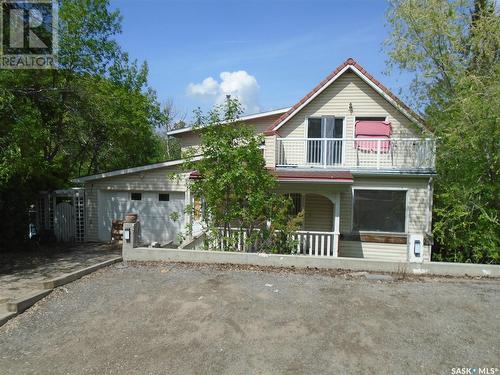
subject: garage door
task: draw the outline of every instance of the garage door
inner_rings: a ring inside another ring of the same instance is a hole
[[[104,191],[99,194],[98,202],[99,208],[99,238],[103,241],[109,241],[111,237],[111,230],[112,220],[117,219],[123,219],[127,213],[138,213],[141,230],[141,241],[147,243],[155,241],[163,243],[173,240],[177,240],[177,235],[183,227],[185,202],[183,192],[136,192],[114,191]],[[173,220],[172,216],[173,212],[178,214],[178,220]]]

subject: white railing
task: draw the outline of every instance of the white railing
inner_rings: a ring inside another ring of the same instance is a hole
[[[433,170],[435,165],[435,140],[419,138],[335,138],[278,138],[276,142],[276,167],[290,166],[303,167],[369,169],[422,169]]]
[[[338,234],[333,232],[311,231],[298,231],[292,234],[292,238],[295,243],[293,254],[298,254],[314,256],[323,256],[338,257]],[[228,233],[224,233],[222,227],[219,231],[220,238],[212,243],[211,248],[224,251],[230,249],[243,252],[252,247],[247,242],[248,235],[246,230],[242,228],[230,228]],[[254,240],[257,247],[260,238]],[[257,228],[255,232],[259,231]]]
[[[326,256],[337,257],[338,255],[337,248],[338,250],[338,234],[331,232],[307,231],[298,231],[293,235],[294,239],[297,243],[296,248],[296,253],[299,254],[315,256]]]

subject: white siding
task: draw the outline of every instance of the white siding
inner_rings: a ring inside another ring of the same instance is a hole
[[[274,135],[272,136],[266,136],[265,139],[264,157],[266,165],[266,167],[270,168],[274,168],[276,163],[275,157],[276,155],[276,136]]]
[[[248,120],[244,121],[245,125],[253,129],[256,134],[261,134],[269,128],[282,114],[278,114],[260,118]],[[185,152],[189,149],[200,144],[200,136],[192,132],[186,132],[175,135],[179,140],[181,147],[181,151]]]
[[[354,178],[353,188],[358,188],[407,189],[407,209],[406,213],[408,233],[425,233],[428,228],[427,221],[429,219],[428,178],[410,178],[406,177],[394,178],[365,178]],[[371,259],[403,261],[407,260],[408,244],[391,244],[370,242],[352,241],[340,241],[339,246],[339,255],[347,257],[360,257]],[[352,217],[352,189],[344,190],[341,194],[341,212],[340,223],[341,233],[346,234],[351,233]],[[430,261],[430,246],[424,246],[424,261]]]
[[[187,175],[178,171],[178,167],[168,167],[147,171],[106,178],[87,182],[85,185],[86,205],[86,224],[85,235],[86,241],[98,241],[98,191],[162,191],[167,192],[171,191],[186,192],[186,185]],[[171,177],[180,175],[180,179]]]
[[[331,231],[333,207],[332,203],[323,195],[317,195],[335,192],[340,193],[340,233],[346,235],[351,235],[352,207],[352,188],[397,189],[407,189],[407,210],[408,232],[424,233],[427,229],[428,211],[428,178],[406,177],[355,177],[352,186],[326,185],[309,183],[285,184],[280,184],[279,191],[296,192],[306,192],[305,205],[305,230],[312,230]],[[407,244],[390,244],[373,242],[347,241],[342,240],[339,244],[339,255],[347,257],[363,257],[369,259],[380,259],[402,261],[407,261]],[[430,246],[424,246],[424,260],[428,261],[430,257]],[[312,194],[316,190],[318,194]]]
[[[339,256],[357,258],[363,258],[375,260],[384,260],[401,261],[403,262],[407,260],[407,244],[394,244],[378,243],[354,241],[339,241]]]
[[[269,128],[282,114],[278,114],[255,119],[251,120],[246,120],[245,123],[246,124],[254,129],[255,134],[261,134]]]
[[[355,117],[382,117],[391,122],[392,130],[392,138],[410,138],[422,136],[421,130],[377,92],[353,72],[346,72],[291,118],[278,131],[278,137],[287,139],[276,147],[280,154],[280,163],[293,164],[306,164],[305,156],[307,147],[305,142],[298,140],[294,142],[293,139],[307,138],[307,119],[311,117],[332,116],[344,119],[344,131],[343,138],[354,139]],[[377,156],[373,153],[367,153],[356,149],[354,141],[348,141],[343,144],[343,163],[347,168],[360,166],[374,168],[378,166],[390,168],[397,166],[404,168],[412,168],[416,163],[413,146],[405,142],[395,140],[389,152],[383,152]],[[349,110],[352,103],[352,112]],[[424,149],[424,143],[420,146]],[[267,164],[273,162],[269,160]]]
[[[333,231],[333,204],[327,197],[317,194],[305,194],[305,209],[304,228],[308,231],[322,231],[329,232]]]
[[[339,256],[346,257],[371,259],[374,260],[388,260],[404,262],[408,260],[408,244],[391,244],[354,241],[339,241]],[[423,246],[423,259],[425,262],[429,262],[431,257],[431,250],[430,246]]]
[[[320,94],[277,131],[281,137],[293,137],[302,138],[306,136],[306,117],[333,115],[337,117],[342,117],[346,119],[346,137],[351,139],[354,135],[354,125],[355,117],[372,116],[381,116],[386,117],[391,122],[393,131],[393,137],[407,137],[416,136],[420,133],[403,114],[389,103],[378,93],[354,73],[350,72],[346,72]],[[349,103],[352,103],[353,112],[349,113]]]
[[[184,153],[183,154],[192,148],[199,145],[200,143],[200,136],[197,134],[193,132],[185,132],[187,133],[182,133],[175,136],[179,141],[181,148],[181,153]]]

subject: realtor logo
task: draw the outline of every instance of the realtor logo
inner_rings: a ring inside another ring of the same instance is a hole
[[[0,68],[7,69],[39,69],[56,68],[57,59],[57,37],[58,15],[57,0],[0,0],[1,7],[0,18]]]

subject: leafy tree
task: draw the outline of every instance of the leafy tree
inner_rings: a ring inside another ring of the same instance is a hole
[[[145,63],[140,65],[135,61],[130,61],[127,54],[121,50],[114,38],[121,30],[121,17],[118,11],[111,11],[107,0],[59,0],[59,67],[53,70],[0,70],[0,216],[6,219],[0,230],[0,248],[14,240],[20,240],[25,236],[28,206],[34,202],[39,190],[49,190],[69,186],[72,178],[82,175],[158,161],[165,159],[165,148],[156,130],[165,120],[155,93],[147,84],[148,67]]]
[[[196,121],[201,140],[201,149],[189,152],[185,166],[186,170],[196,170],[201,177],[192,182],[189,187],[194,197],[204,200],[203,221],[209,245],[222,244],[225,250],[236,250],[238,239],[231,233],[230,228],[239,228],[238,238],[245,234],[245,250],[250,251],[291,252],[294,247],[290,234],[298,228],[302,218],[291,218],[289,214],[291,199],[273,192],[277,180],[265,169],[265,163],[260,146],[262,142],[261,136],[257,136],[237,118],[241,115],[240,105],[237,100],[228,98],[224,105],[216,107],[205,117],[198,111]],[[202,160],[194,159],[195,154],[203,155]],[[190,207],[191,212],[196,208]]]
[[[391,32],[386,44],[388,50],[390,67],[412,72],[415,76],[411,88],[411,93],[418,106],[424,110],[427,122],[439,138],[434,208],[435,259],[442,260],[500,263],[500,227],[499,223],[500,197],[499,173],[500,109],[500,20],[495,11],[494,2],[489,0],[391,0],[388,15]]]
[[[168,132],[185,127],[185,123],[183,117],[179,120],[179,114],[176,110],[173,104],[173,100],[167,100],[161,108],[161,112],[163,120],[160,126],[160,130],[159,134],[165,151],[166,160],[173,160],[181,158],[181,148],[179,140],[176,138],[168,135]]]

